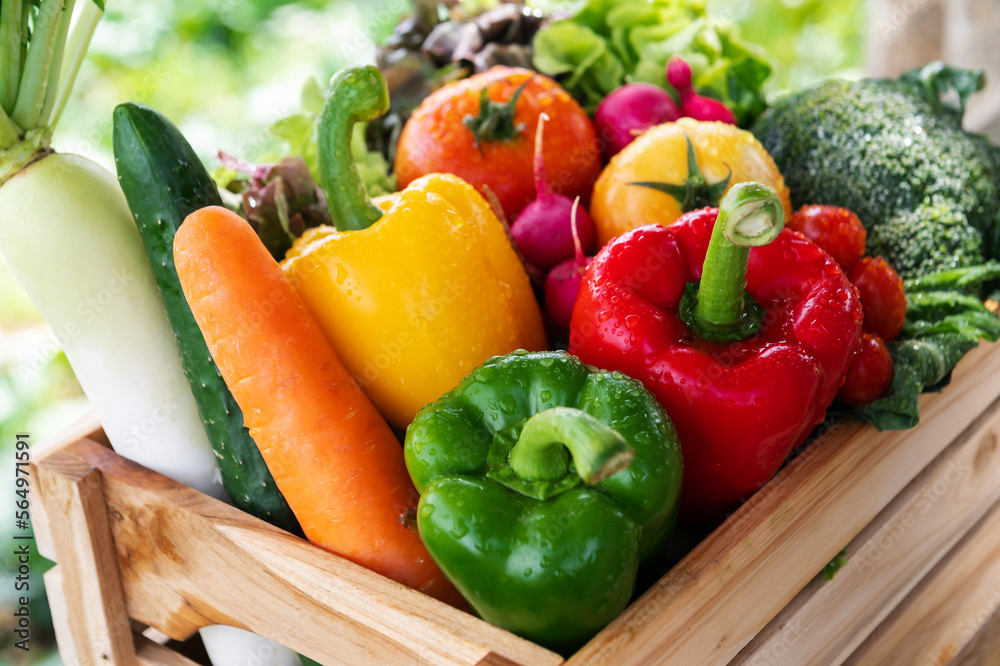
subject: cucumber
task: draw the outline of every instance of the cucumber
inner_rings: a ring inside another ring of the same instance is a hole
[[[291,532],[301,534],[298,523],[278,488],[244,422],[243,413],[220,375],[181,289],[173,258],[173,240],[176,232],[188,214],[207,205],[223,205],[216,185],[178,128],[156,110],[128,102],[114,110],[113,147],[119,182],[136,223],[179,350],[184,372],[194,394],[202,423],[215,454],[225,490],[238,508]]]

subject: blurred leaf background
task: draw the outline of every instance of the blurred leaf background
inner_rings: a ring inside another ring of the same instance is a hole
[[[110,0],[54,142],[56,149],[88,156],[111,169],[111,111],[119,102],[131,100],[154,106],[176,122],[211,169],[218,149],[252,159],[276,148],[266,129],[275,121],[299,110],[301,93],[310,77],[324,82],[341,66],[373,62],[375,42],[387,36],[409,5],[408,0]],[[0,489],[6,498],[13,496],[13,447],[15,432],[31,432],[34,443],[58,431],[86,411],[87,405],[54,338],[0,258],[0,453],[3,459]],[[771,94],[803,86],[830,75],[861,76],[867,19],[864,0],[708,0],[709,14],[740,23],[747,39],[760,45],[776,69],[768,88]],[[59,663],[41,586],[41,575],[47,564],[36,560],[32,572],[32,651],[27,653],[12,648],[11,609],[17,599],[10,572],[16,568],[7,548],[0,589],[0,663]],[[10,543],[11,520],[0,522],[4,543]],[[547,0],[546,7],[570,4]]]

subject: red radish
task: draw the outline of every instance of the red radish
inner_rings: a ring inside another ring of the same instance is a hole
[[[552,321],[564,329],[569,329],[572,313],[582,277],[587,267],[593,261],[593,257],[585,256],[579,237],[575,232],[576,226],[572,226],[573,238],[575,249],[575,257],[559,264],[549,272],[545,282],[545,303],[547,312]],[[574,201],[571,214],[575,219],[579,198]]]
[[[716,121],[736,125],[736,119],[732,111],[724,104],[717,100],[699,95],[694,91],[691,68],[681,56],[675,56],[670,59],[667,68],[667,82],[677,90],[681,101],[680,116],[692,118],[701,121]]]
[[[674,100],[668,92],[662,88],[648,83],[637,82],[624,85],[608,94],[598,107],[594,115],[594,124],[603,148],[604,160],[609,160],[633,141],[646,130],[660,124],[677,120],[681,115]]]
[[[546,176],[543,153],[543,127],[549,116],[543,113],[539,117],[535,138],[534,175],[536,190],[536,199],[523,210],[511,226],[510,231],[518,250],[528,263],[543,270],[548,270],[560,262],[573,256],[574,248],[573,234],[578,234],[582,245],[589,251],[594,245],[596,234],[594,223],[586,210],[581,208],[575,219],[572,214],[574,204],[572,200],[551,190]]]
[[[666,73],[667,81],[682,97],[686,92],[689,96],[694,93],[693,87],[692,72],[691,68],[681,56],[675,55],[668,61]]]
[[[494,213],[508,231],[510,230],[510,223],[506,217],[499,200],[497,196],[489,186],[484,184],[484,194]],[[515,250],[518,253],[519,259],[527,272],[533,286],[543,287],[546,275],[544,271],[526,262],[515,245]]]

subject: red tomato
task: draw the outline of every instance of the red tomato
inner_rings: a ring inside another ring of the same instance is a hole
[[[423,175],[437,172],[452,173],[467,181],[488,199],[486,187],[495,194],[509,222],[513,222],[518,214],[536,195],[533,177],[534,138],[539,116],[543,111],[549,118],[544,131],[544,158],[548,181],[553,190],[572,199],[580,195],[585,206],[589,201],[590,192],[601,168],[601,152],[595,129],[583,108],[552,79],[526,69],[497,66],[485,72],[440,88],[424,99],[403,128],[397,146],[395,169],[400,189]],[[481,92],[485,90],[493,108],[508,103],[523,84],[523,89],[515,104],[513,117],[502,117],[497,124],[488,123],[479,135],[495,137],[478,140],[474,131],[481,108]]]
[[[856,261],[864,255],[867,235],[864,227],[856,214],[845,208],[823,205],[806,205],[794,213],[787,223],[787,227],[799,232],[818,245],[835,259],[845,271]]]
[[[883,395],[890,386],[893,375],[893,366],[891,356],[884,342],[877,336],[870,333],[863,333],[861,343],[854,355],[846,375],[845,381],[837,395],[838,401],[852,405],[867,405]]]
[[[892,267],[881,257],[863,257],[847,271],[847,277],[858,289],[864,315],[863,329],[877,335],[887,342],[897,339],[904,325],[907,306],[903,281]]]

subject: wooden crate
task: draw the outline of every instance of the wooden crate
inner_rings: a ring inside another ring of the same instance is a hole
[[[983,344],[962,361],[944,392],[921,396],[921,425],[906,432],[881,432],[854,422],[833,425],[566,664],[727,664],[946,663],[959,659],[971,664],[995,663],[1000,609],[1000,346]],[[139,632],[148,627],[181,642],[205,625],[226,624],[256,632],[325,664],[561,664],[563,657],[366,570],[224,504],[122,458],[109,449],[97,424],[89,421],[36,448],[32,465],[37,501],[33,509],[39,549],[58,564],[46,576],[61,652],[67,664],[195,664]],[[846,545],[849,562],[829,583],[817,574]]]

